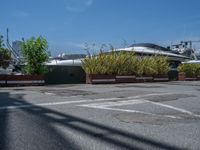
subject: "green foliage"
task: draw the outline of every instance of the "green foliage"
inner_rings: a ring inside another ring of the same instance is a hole
[[[108,53],[106,53],[100,52],[100,54],[96,56],[92,56],[85,58],[82,62],[82,66],[86,73],[89,74],[113,74],[124,75],[135,74],[134,71],[134,63],[136,59],[136,58],[133,52],[117,52],[113,50],[112,52]]]
[[[152,65],[155,72],[154,71],[155,75],[166,75],[167,75],[167,74],[169,70],[169,66],[168,57],[161,56],[157,55],[159,56],[154,56],[153,59],[154,63],[153,61],[153,65]]]
[[[200,64],[197,64],[196,73],[197,76],[200,76]]]
[[[11,59],[11,55],[8,49],[4,48],[5,44],[4,46],[3,36],[0,36],[0,67],[1,67],[5,69],[8,67]]]
[[[5,69],[8,67],[11,59],[11,55],[8,49],[4,48],[0,48],[0,67],[4,68]]]
[[[138,66],[136,71],[138,76],[152,76],[154,73],[155,72],[153,68],[154,62],[152,57],[146,56],[148,57],[144,57],[138,58]]]
[[[161,75],[165,75],[167,74],[169,70],[169,66],[168,59],[167,57],[155,55],[155,56],[138,57],[137,61],[136,59],[135,67],[135,71],[138,76],[146,76]]]
[[[135,54],[132,52],[118,52],[118,53],[115,63],[116,70],[115,74],[120,75],[134,75],[136,74],[135,69],[136,71],[136,63],[137,63]]]
[[[180,72],[184,72],[185,73],[187,77],[194,77],[198,75],[200,75],[200,64],[193,64],[186,63],[179,65],[178,70]]]
[[[48,60],[48,55],[46,49],[47,51],[48,46],[47,42],[44,38],[40,37],[36,38],[33,37],[29,39],[22,44],[22,54],[25,60],[25,67],[24,69],[25,73],[33,75],[41,75],[45,73],[46,71],[46,69],[44,65],[44,62]]]
[[[87,74],[108,74],[123,75],[127,75],[150,76],[159,74],[160,75],[165,75],[168,73],[169,65],[167,61],[167,58],[162,56],[142,57],[138,57],[132,52],[123,51],[121,52],[117,52],[113,50],[114,51],[112,51],[108,53],[104,53],[101,51],[99,55],[93,56],[90,55],[82,61],[82,66],[83,68]]]

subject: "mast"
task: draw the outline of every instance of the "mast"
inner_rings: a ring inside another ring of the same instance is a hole
[[[13,59],[15,64],[16,64],[20,63],[20,59],[18,54],[13,48],[10,44],[9,39],[9,30],[7,27],[6,34],[7,32],[6,44],[9,50],[12,54],[14,57]]]

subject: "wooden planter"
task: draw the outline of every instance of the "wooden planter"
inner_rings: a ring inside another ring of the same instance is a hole
[[[185,73],[184,72],[180,72],[178,75],[178,80],[181,81],[185,81],[186,79]]]
[[[116,83],[115,75],[107,75],[93,74],[88,74],[90,75],[86,75],[86,84],[105,84],[112,83]]]
[[[169,80],[169,79],[168,75],[156,75],[153,77],[153,81],[156,82],[168,82]]]
[[[39,75],[6,75],[6,86],[14,86],[29,85],[44,85],[45,81],[44,82],[44,77]]]
[[[5,86],[6,84],[6,75],[0,75],[0,86]]]
[[[116,75],[116,83],[135,83],[136,81],[136,76],[134,75]]]
[[[197,81],[197,77],[187,77],[186,75],[185,81]]]
[[[197,75],[197,80],[200,81],[200,75]]]
[[[194,81],[198,80],[198,76],[196,77],[188,77],[184,74],[186,73],[180,72],[178,77],[179,81]]]
[[[153,77],[151,76],[143,76],[141,77],[136,77],[136,81],[140,83],[143,82],[152,82],[153,81]]]

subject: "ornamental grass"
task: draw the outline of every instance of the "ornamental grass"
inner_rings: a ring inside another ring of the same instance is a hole
[[[187,78],[188,77],[195,77],[199,75],[200,75],[200,64],[193,64],[185,63],[180,65],[179,65],[178,69],[179,73],[182,72],[184,72]]]
[[[167,57],[159,56],[152,56],[140,57],[135,55],[134,52],[120,51],[114,51],[113,49],[113,51],[105,53],[101,52],[97,55],[93,56],[90,55],[86,58],[82,60],[82,66],[86,74],[102,74],[123,75],[130,75],[145,76],[162,75],[166,75],[168,71],[169,67],[169,64],[167,60]]]

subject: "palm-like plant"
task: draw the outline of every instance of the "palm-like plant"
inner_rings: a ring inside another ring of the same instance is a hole
[[[154,66],[155,66],[155,62],[153,58],[154,57],[146,56],[148,57],[143,57],[138,59],[138,68],[136,72],[137,72],[138,76],[152,76],[155,72],[153,65]]]
[[[156,75],[167,75],[167,74],[169,70],[169,66],[168,57],[162,56],[161,56],[157,55],[159,56],[154,56],[154,62],[152,66],[155,72],[153,73]]]
[[[112,51],[108,53],[104,53],[101,51],[99,55],[93,56],[90,55],[82,61],[82,66],[86,73],[87,74],[105,74],[124,75],[132,75],[145,76],[162,75],[166,75],[168,71],[169,67],[169,63],[167,61],[167,57],[159,56],[136,57],[134,53],[132,52],[117,52],[113,50],[114,51]]]

